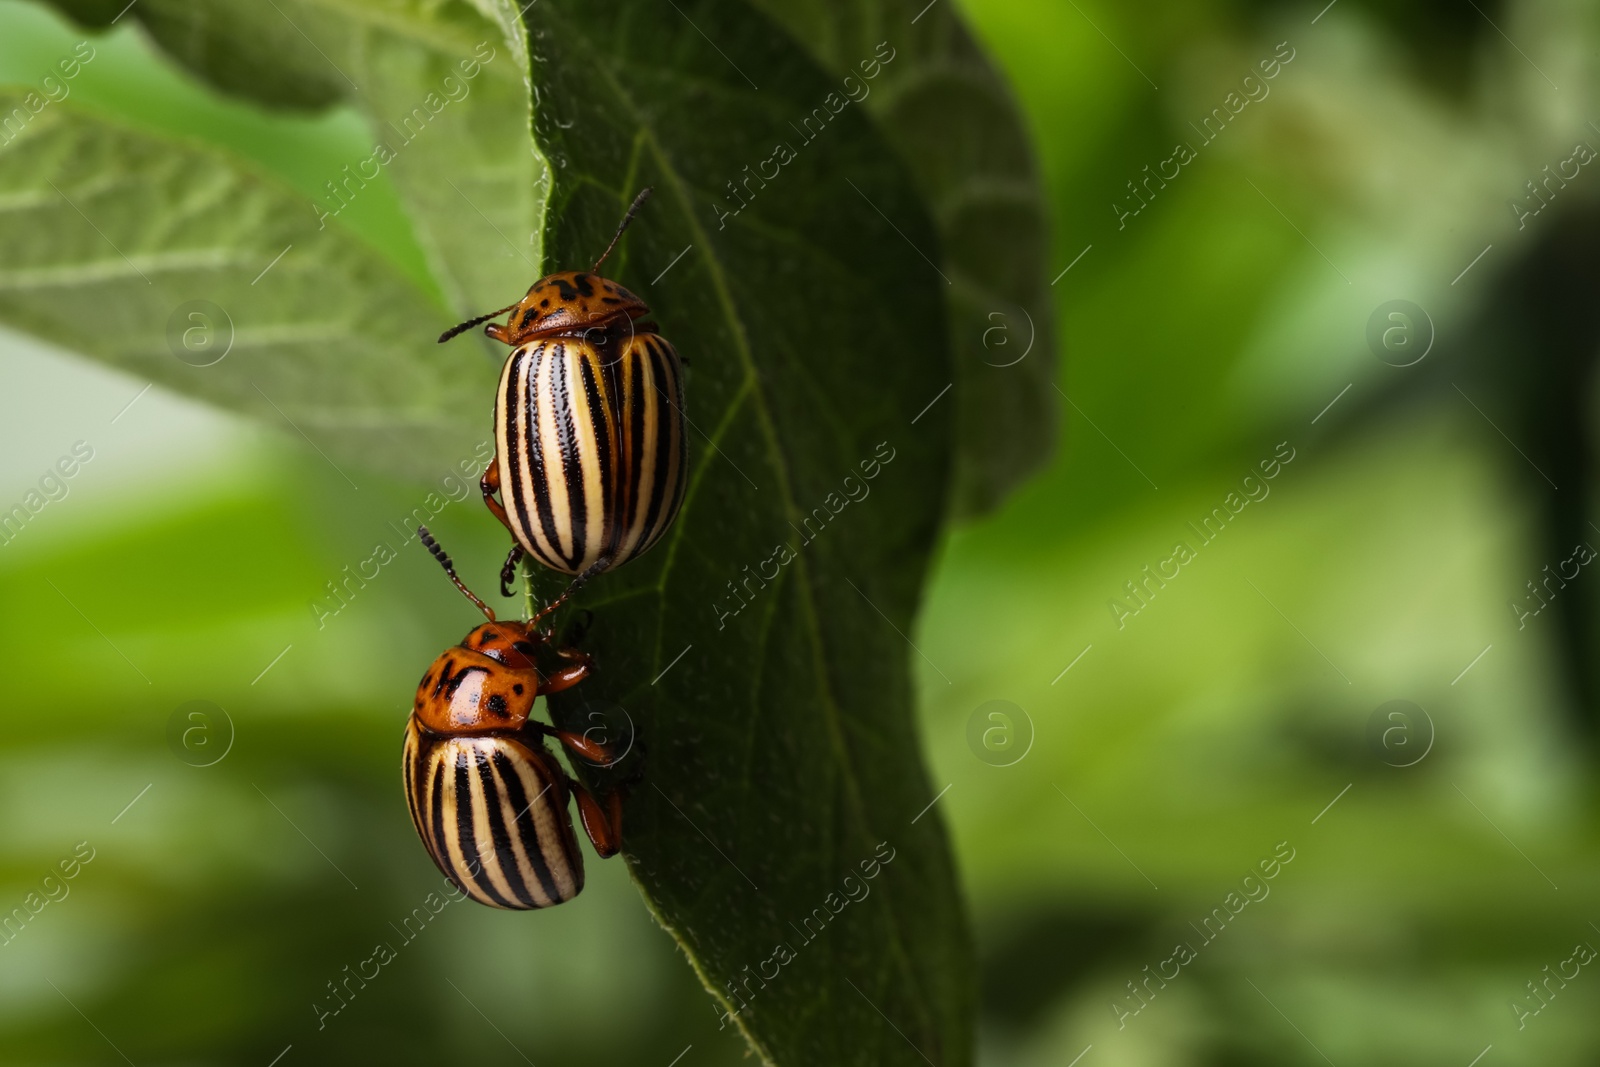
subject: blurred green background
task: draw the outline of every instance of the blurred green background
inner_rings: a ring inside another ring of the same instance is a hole
[[[1064,440],[1052,465],[997,513],[947,537],[915,638],[925,743],[979,935],[983,1064],[1589,1064],[1600,1060],[1599,975],[1569,959],[1599,940],[1593,778],[1599,687],[1593,650],[1599,578],[1567,561],[1600,534],[1591,523],[1600,222],[1595,170],[1530,190],[1599,140],[1593,4],[1267,3],[973,0],[961,6],[1024,105],[1052,198]],[[0,509],[22,501],[79,441],[93,456],[0,552],[7,693],[0,763],[0,909],[16,908],[77,845],[94,858],[0,950],[0,1059],[7,1063],[260,1063],[422,1062],[732,1064],[746,1054],[615,863],[590,862],[587,892],[559,910],[523,917],[452,904],[322,1031],[312,1005],[440,883],[407,822],[395,766],[414,677],[472,618],[422,555],[406,552],[320,628],[309,604],[428,493],[361,472],[357,493],[293,432],[219,413],[14,334],[0,334]],[[312,188],[367,139],[351,114],[288,121],[217,103],[126,29],[104,38],[73,92],[106,109],[139,98],[147,121],[225,126],[237,150]],[[32,84],[81,34],[30,3],[0,0],[0,82]],[[223,708],[237,736],[219,763],[189,767],[168,741],[177,708],[197,699]],[[458,560],[498,560],[504,535],[470,498],[434,522]],[[393,200],[369,196],[344,219],[420,275]],[[1176,178],[1130,192],[1182,142],[1198,149]],[[1194,551],[1174,576],[1128,593],[1181,542]],[[1246,90],[1255,95],[1209,143],[1196,127]],[[1209,544],[1192,528],[1220,506],[1230,519]],[[1281,61],[1271,81],[1243,81],[1270,57]],[[1025,346],[1027,324],[1001,317],[1010,341]],[[1270,482],[1242,481],[1289,454]],[[1276,855],[1271,881],[1245,880]]]

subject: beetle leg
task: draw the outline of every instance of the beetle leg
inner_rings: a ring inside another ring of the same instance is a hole
[[[500,478],[497,452],[480,479],[480,488],[485,504],[491,512],[513,534],[514,544],[501,571],[501,592],[504,597],[513,597],[511,586],[515,578],[517,566],[525,552],[520,543],[515,541],[515,532],[512,528],[504,507],[496,496],[500,489]]]
[[[534,720],[533,723],[540,732],[555,739],[568,749],[580,756],[588,762],[602,766],[609,766],[616,761],[607,745],[589,739],[586,735],[563,730]]]
[[[568,664],[548,673],[541,672],[541,681],[538,692],[543,695],[561,691],[570,688],[588,676],[592,670],[592,658],[586,653],[573,649],[560,649],[556,654],[562,658],[568,660]]]
[[[514,543],[503,566],[501,573],[501,592],[503,597],[511,597],[515,594],[511,589],[511,583],[515,580],[517,567],[525,553],[520,543]]]
[[[480,488],[485,504],[495,517],[510,531],[511,527],[504,506],[494,497],[500,491],[500,478],[497,453],[491,460],[480,480]]]
[[[582,824],[598,855],[602,858],[608,858],[620,851],[622,831],[622,809],[620,792],[614,791],[609,794],[604,808],[584,786],[569,778],[569,786],[577,800]]]

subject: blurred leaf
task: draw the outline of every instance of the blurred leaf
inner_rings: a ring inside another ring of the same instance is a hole
[[[837,79],[832,88],[861,103],[908,166],[937,226],[938,242],[919,246],[937,261],[948,290],[950,326],[954,340],[957,443],[952,515],[973,516],[995,509],[1010,491],[1047,463],[1055,442],[1057,415],[1055,391],[1057,348],[1049,286],[1049,219],[1041,181],[1022,115],[1007,85],[948,3],[923,8],[877,0],[750,0],[783,23]]]
[[[936,810],[914,821],[935,796],[919,759],[905,640],[943,508],[950,408],[911,422],[948,379],[941,283],[908,243],[931,248],[934,237],[909,175],[860,113],[845,108],[733,217],[726,217],[723,188],[837,84],[763,17],[733,0],[678,5],[545,2],[530,10],[539,108],[534,125],[554,165],[551,245],[557,266],[590,262],[638,186],[658,191],[608,271],[647,297],[664,334],[692,361],[688,406],[696,440],[687,503],[665,545],[585,589],[599,676],[553,701],[556,719],[577,725],[595,704],[622,703],[635,721],[643,782],[629,796],[625,839],[632,868],[655,913],[681,942],[704,979],[767,1061],[782,1064],[969,1062],[972,1000],[970,956],[946,840]],[[860,865],[893,854],[870,882]]]
[[[259,417],[291,434],[303,434],[348,476],[352,462],[428,478],[475,453],[493,373],[485,363],[444,360],[419,339],[435,329],[442,312],[383,259],[333,226],[322,231],[299,199],[204,148],[122,128],[82,113],[69,101],[43,108],[0,156],[0,242],[8,251],[0,273],[0,320],[144,378]],[[25,96],[0,95],[5,114],[24,106]]]
[[[1580,990],[1568,989],[1524,1028],[1508,1006],[1592,933],[1593,775],[1568,723],[1581,701],[1557,668],[1560,614],[1587,611],[1585,579],[1523,629],[1506,603],[1568,554],[1542,545],[1533,459],[1560,487],[1561,519],[1584,520],[1585,478],[1545,464],[1585,457],[1541,441],[1590,390],[1534,388],[1577,352],[1558,336],[1586,307],[1558,236],[1582,253],[1590,167],[1522,230],[1514,204],[1589,131],[1594,20],[1571,4],[1423,5],[1112,4],[993,0],[964,6],[1025,102],[1063,235],[1043,282],[1092,242],[1094,250],[1051,290],[1069,350],[1070,445],[996,515],[949,538],[914,628],[859,572],[849,574],[913,639],[934,787],[951,790],[915,828],[943,815],[953,827],[983,951],[984,1063],[1269,1064],[1592,1064],[1598,1038]],[[19,679],[0,767],[9,831],[0,862],[10,907],[81,830],[104,852],[70,898],[31,925],[0,978],[5,1047],[23,1062],[98,1061],[110,1040],[133,1061],[247,1062],[316,1063],[664,1063],[692,1041],[682,1067],[745,1051],[645,919],[622,864],[593,864],[581,899],[540,917],[459,910],[323,1034],[305,1002],[435,883],[395,795],[392,740],[407,694],[394,685],[468,625],[467,608],[414,550],[321,635],[303,603],[421,495],[415,486],[347,485],[309,449],[295,464],[227,464],[181,499],[158,462],[110,466],[182,405],[153,394],[105,434],[107,459],[0,557],[0,597]],[[592,591],[605,685],[627,684],[699,715],[634,706],[646,776],[630,803],[630,846],[670,811],[651,781],[744,869],[741,818],[805,850],[844,823],[832,807],[772,819],[728,786],[724,733],[747,724],[749,677],[720,669],[725,648],[753,660],[805,616],[787,565],[775,588],[754,578],[771,546],[750,553],[730,507]],[[322,151],[254,134],[231,99],[203,123],[185,111],[159,128],[227,147],[309,198],[370,150],[370,131],[416,103],[434,72],[393,94],[359,68],[379,38],[333,6],[274,0],[317,48],[262,4],[227,41],[243,95],[294,68],[328,98]],[[718,424],[720,349],[688,332],[710,310],[693,267],[706,244],[676,230],[661,195],[617,262],[694,361],[690,416],[768,494],[773,484],[743,448],[749,405]],[[895,77],[948,6],[762,2],[836,79],[886,39],[899,50],[860,108],[897,147]],[[495,307],[524,284],[527,265],[443,180],[451,179],[541,266],[542,215],[470,187],[493,169],[466,156],[433,174],[434,191],[455,200],[468,284],[420,281],[441,314]],[[39,422],[105,421],[137,387],[67,359],[47,381],[7,353],[8,461],[20,496],[54,447]],[[1285,437],[1305,456],[1122,631],[1106,606]],[[1125,231],[1108,205],[1283,38],[1302,56]],[[1277,840],[1301,850],[1283,877],[1126,1027],[1114,1011]],[[175,765],[160,732],[174,702],[212,695],[239,717],[240,746],[218,769]],[[800,1012],[773,998],[892,884],[899,858],[774,980],[741,970],[754,1021],[767,1005],[824,1032],[854,989]],[[809,732],[761,707],[734,765],[765,788],[813,733],[876,756],[818,706]],[[1426,363],[1399,369],[1376,360],[1363,335],[1374,306],[1400,296],[1421,304],[1439,329]],[[976,706],[1000,696],[1018,703],[1038,729],[1025,760],[1003,769],[975,760],[963,729]],[[1365,732],[1379,703],[1412,699],[1432,713],[1438,742],[1418,766],[1387,766]],[[752,603],[708,602],[734,646],[681,627],[682,562],[715,556]],[[803,553],[845,571],[909,456],[902,453]],[[113,73],[110,42],[71,103],[141,129],[150,99]],[[505,533],[465,501],[440,523],[456,558],[487,582]],[[399,36],[448,25],[469,25],[466,3],[344,0]],[[616,179],[562,238],[556,266],[588,261],[630,187]],[[0,0],[0,61],[32,85],[62,50],[26,43]],[[779,414],[826,423],[832,409],[756,360]],[[770,97],[768,79],[715,13],[676,3]],[[332,223],[401,258],[358,220],[401,181],[398,161]],[[760,199],[789,196],[800,171],[760,184],[770,140],[714,181],[750,181]],[[99,0],[100,21],[154,70],[135,4]],[[837,642],[880,620],[848,589],[819,613]],[[673,644],[616,617],[630,595],[682,633]],[[516,115],[472,117],[528,149],[528,94],[516,85]],[[667,857],[746,885],[704,838]],[[948,143],[901,159],[914,171],[957,157],[975,132],[950,123]],[[792,919],[708,880],[705,894],[776,928]],[[255,781],[363,888],[356,893],[251,786]],[[786,645],[762,660],[765,692],[796,687]],[[31,718],[76,671],[79,715]],[[439,147],[479,101],[478,86],[435,118]],[[945,251],[862,185],[956,283]],[[708,463],[697,498],[738,474],[697,435]],[[310,104],[249,98],[263,127]],[[726,63],[682,23],[700,74]],[[218,498],[267,484],[249,508],[213,515]],[[960,382],[911,431],[954,418]],[[184,9],[156,0],[174,54]],[[757,353],[804,322],[750,332]],[[139,493],[99,498],[95,482],[136,481]],[[682,94],[666,93],[646,113],[680,115]],[[257,687],[250,681],[292,639],[296,647]],[[150,794],[113,827],[109,819],[152,780]],[[817,105],[772,115],[776,135]],[[156,683],[147,687],[86,619]],[[560,175],[595,171],[574,149]],[[351,93],[317,49],[363,88]],[[239,558],[263,564],[221,582]],[[724,111],[698,113],[715,137]]]
[[[321,108],[340,101],[352,88],[319,54],[316,45],[269,3],[264,5],[230,5],[229,17],[220,17],[215,5],[206,3],[177,3],[146,0],[131,6],[124,0],[48,0],[55,7],[79,23],[92,28],[108,28],[125,14],[143,23],[153,38],[171,51],[184,57],[194,69],[223,89],[245,96],[300,109]],[[287,0],[284,5],[299,9],[304,5]]]
[[[945,505],[952,405],[924,410],[950,380],[942,285],[916,250],[937,242],[909,173],[862,114],[826,112],[831,129],[784,164],[790,188],[765,194],[730,218],[718,195],[749,161],[767,156],[788,115],[806,115],[837,87],[775,25],[732,1],[651,15],[544,5],[532,25],[535,140],[505,137],[505,116],[526,116],[527,95],[454,110],[455,133],[393,160],[394,179],[433,253],[428,227],[460,238],[434,267],[454,280],[506,249],[527,225],[473,224],[473,196],[440,193],[465,172],[523,185],[524,199],[495,196],[500,211],[531,211],[542,152],[556,175],[551,237],[562,264],[591,259],[638,185],[659,185],[656,204],[607,271],[651,297],[664,330],[695,362],[691,416],[704,443],[672,544],[588,591],[600,614],[593,643],[605,669],[579,698],[632,703],[648,782],[630,800],[628,838],[634,872],[651,905],[750,1041],[772,1062],[808,1065],[868,1054],[876,1062],[965,1062],[971,1050],[971,957],[946,839],[918,756],[904,640]],[[24,255],[4,315],[25,328],[236,407],[262,411],[256,387],[334,456],[377,451],[354,427],[388,427],[395,412],[427,405],[459,442],[414,441],[443,468],[473,438],[491,387],[433,347],[431,307],[356,244],[279,190],[212,154],[91,121],[63,106],[40,116],[6,157],[0,175],[28,206],[6,218]],[[449,34],[416,24],[430,44],[345,41],[323,57],[374,99],[404,102],[455,63]],[[200,282],[183,271],[198,260],[211,269],[203,294],[237,313],[240,349],[214,368],[189,368],[164,351],[166,314]],[[163,43],[223,87],[203,27],[232,17],[220,10]],[[779,567],[755,612],[728,593],[758,565]],[[87,271],[103,314],[91,321],[69,314],[87,298],[49,283]],[[464,161],[449,143],[458,134],[491,154]],[[267,103],[295,103],[266,79],[251,91]],[[290,322],[245,321],[275,305]],[[755,93],[734,52],[765,84]],[[872,294],[841,308],[841,289]],[[624,617],[606,604],[641,599]],[[496,286],[490,304],[522,290]],[[297,24],[310,4],[284,10]]]
[[[247,0],[143,0],[128,10],[174,58],[222,92],[280,110],[349,103],[359,108],[373,130],[370,150],[327,178],[319,202],[295,209],[335,218],[382,171],[395,185],[453,315],[474,313],[524,291],[541,272],[541,216],[549,170],[528,136],[526,46],[514,17],[496,21],[466,5],[288,0],[263,5]],[[57,7],[92,24],[107,22],[98,0],[52,0]]]

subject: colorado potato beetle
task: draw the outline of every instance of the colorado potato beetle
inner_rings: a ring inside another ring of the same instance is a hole
[[[609,763],[607,749],[584,736],[557,729],[530,717],[536,696],[571,688],[593,671],[590,656],[572,647],[556,647],[552,635],[537,628],[544,613],[528,621],[497,622],[493,611],[458,579],[451,560],[424,526],[418,534],[456,586],[489,619],[434,661],[419,684],[404,738],[403,773],[407,802],[416,831],[441,872],[473,899],[495,908],[521,910],[548,907],[574,898],[583,887],[583,863],[568,810],[568,793],[575,794],[583,826],[601,859],[615,854],[621,846],[621,794],[612,792],[605,807],[564,771],[543,743],[547,735],[594,763]],[[556,661],[550,669],[540,668],[539,660]]]
[[[610,244],[590,271],[553,273],[534,284],[519,302],[469,320],[441,334],[440,343],[509,310],[507,323],[486,326],[485,334],[514,348],[502,371],[494,411],[496,453],[480,483],[486,505],[511,533],[515,543],[502,571],[502,594],[508,596],[519,558],[526,553],[554,570],[576,576],[567,595],[590,577],[647,551],[674,521],[684,495],[687,473],[681,360],[674,347],[661,336],[642,299],[597,273],[652,190],[645,188],[626,212]]]

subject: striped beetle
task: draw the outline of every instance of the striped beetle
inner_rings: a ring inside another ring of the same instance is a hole
[[[541,279],[516,303],[459,324],[440,336],[440,344],[509,310],[507,323],[486,326],[486,335],[513,348],[500,377],[494,416],[496,454],[480,482],[486,505],[513,535],[514,543],[501,574],[502,595],[509,596],[517,564],[525,552],[552,569],[575,576],[563,599],[590,577],[647,551],[674,521],[684,495],[687,468],[682,395],[682,362],[673,346],[661,337],[642,299],[596,273],[652,191],[646,187],[627,210],[611,242],[590,272],[560,272]]]
[[[403,773],[407,801],[414,826],[438,868],[471,898],[495,908],[522,910],[551,906],[571,899],[583,889],[583,864],[567,805],[569,792],[576,796],[583,827],[601,859],[614,855],[621,846],[621,796],[612,791],[605,808],[580,784],[568,776],[543,745],[547,735],[594,763],[611,763],[607,748],[582,735],[556,729],[530,717],[536,695],[571,688],[593,671],[590,656],[574,648],[549,648],[561,666],[541,672],[537,657],[554,639],[537,625],[548,609],[527,622],[504,622],[457,577],[451,560],[424,526],[419,528],[419,536],[456,586],[489,619],[436,659],[420,682],[404,738]]]

